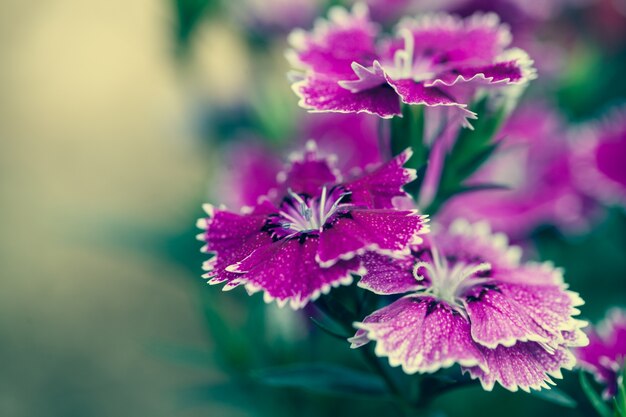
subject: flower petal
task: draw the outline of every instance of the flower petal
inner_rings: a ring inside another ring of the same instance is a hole
[[[319,194],[320,190],[324,185],[337,183],[341,179],[341,175],[334,167],[335,158],[334,155],[325,157],[319,154],[317,150],[317,144],[313,141],[307,141],[304,153],[292,155],[291,162],[286,169],[277,175],[278,181],[284,189],[280,194],[284,195],[288,189],[298,194],[305,194],[313,196]]]
[[[233,281],[237,276],[225,270],[229,265],[243,259],[259,247],[270,244],[272,240],[268,233],[262,231],[266,218],[266,213],[269,209],[269,205],[261,205],[256,208],[254,212],[247,214],[239,214],[213,208],[207,205],[210,218],[199,220],[198,225],[207,230],[198,237],[207,243],[203,248],[203,252],[217,254],[204,264],[204,269],[208,272],[203,276],[209,279],[209,284],[216,284],[226,281]]]
[[[400,102],[394,90],[385,85],[354,93],[342,87],[338,83],[340,79],[317,74],[310,74],[300,81],[293,84],[292,89],[300,97],[299,106],[309,110],[319,112],[364,113],[374,114],[384,118],[389,118],[401,114]]]
[[[416,280],[413,274],[413,269],[415,262],[415,258],[411,256],[399,259],[395,259],[388,256],[378,254],[374,252],[369,252],[361,257],[366,272],[360,280],[358,286],[364,288],[377,294],[400,294],[424,288],[424,284]]]
[[[554,335],[540,326],[527,313],[524,308],[504,295],[496,285],[486,285],[473,288],[465,295],[464,305],[471,322],[471,331],[473,339],[479,344],[492,349],[499,345],[510,347],[520,341],[532,341],[547,343],[551,341]]]
[[[562,379],[561,369],[571,370],[577,361],[569,350],[563,348],[557,349],[554,353],[550,353],[537,343],[531,342],[519,342],[511,347],[498,346],[496,349],[481,348],[487,363],[487,370],[476,367],[465,369],[474,379],[478,378],[485,390],[491,391],[496,382],[508,390],[515,392],[520,388],[525,391],[529,392],[531,388],[537,390],[544,388],[549,389],[549,384],[554,384],[551,377]]]
[[[279,306],[283,306],[288,302],[293,309],[303,308],[309,300],[315,300],[320,294],[329,292],[332,287],[351,284],[352,280],[351,273],[360,273],[359,260],[342,261],[335,263],[331,268],[321,268],[316,261],[315,257],[319,243],[318,237],[303,235],[299,238],[283,240],[261,247],[245,259],[228,267],[229,271],[237,274],[239,279],[251,294],[260,290],[264,291],[264,298],[267,303],[276,300]]]
[[[353,205],[371,208],[394,208],[393,199],[397,197],[403,197],[408,196],[402,187],[416,178],[416,170],[403,167],[412,155],[412,151],[408,149],[403,152],[385,164],[370,172],[344,184],[344,187],[351,192],[351,201]]]
[[[511,43],[511,36],[508,26],[501,24],[498,16],[493,13],[477,13],[465,19],[444,13],[422,14],[416,18],[403,19],[398,25],[397,33],[408,32],[412,35],[416,55],[426,56],[435,54],[432,58],[439,63],[472,63],[477,64],[491,62]]]
[[[381,357],[388,357],[391,366],[402,366],[403,371],[409,374],[417,372],[431,373],[458,363],[464,366],[476,367],[480,368],[485,366],[482,354],[470,336],[469,322],[458,312],[445,303],[439,302],[431,297],[407,296],[377,311],[365,318],[363,322],[354,324],[360,330],[351,341],[356,343],[353,348],[363,344],[365,338],[376,342],[375,353]]]
[[[444,88],[438,86],[428,87],[422,82],[418,82],[411,79],[393,79],[387,75],[386,78],[388,83],[395,91],[399,95],[402,102],[411,105],[424,105],[429,107],[448,106],[456,111],[454,115],[450,115],[450,119],[459,120],[461,125],[470,127],[469,119],[475,119],[477,114],[467,109],[467,104],[454,97]]]
[[[354,7],[349,11],[341,7],[333,7],[329,12],[329,20],[321,19],[317,21],[312,32],[308,33],[302,30],[294,30],[289,37],[289,42],[293,49],[287,52],[288,57],[294,66],[298,66],[322,74],[330,74],[338,76],[353,76],[352,63],[356,62],[370,65],[375,58],[375,38],[378,32],[378,26],[370,21],[367,8],[360,5]]]
[[[421,243],[420,235],[426,233],[428,229],[425,223],[425,218],[414,211],[354,209],[339,217],[332,223],[327,225],[321,234],[317,259],[321,266],[329,267],[341,259],[346,260],[369,251],[374,251],[392,256],[405,256],[409,254],[409,245]]]

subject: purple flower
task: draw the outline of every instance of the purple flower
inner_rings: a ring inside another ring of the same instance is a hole
[[[352,281],[352,273],[362,273],[362,262],[358,256],[370,251],[395,257],[408,255],[408,246],[418,244],[422,241],[420,236],[428,231],[425,217],[412,210],[395,210],[392,200],[406,195],[401,187],[415,178],[415,172],[402,167],[411,155],[408,150],[372,171],[344,182],[329,159],[319,157],[314,146],[310,145],[303,154],[295,158],[287,170],[279,175],[279,186],[274,195],[262,200],[255,206],[236,213],[208,205],[204,206],[209,218],[199,219],[198,224],[205,231],[198,237],[207,243],[202,250],[216,255],[203,264],[210,284],[226,282],[225,291],[243,284],[249,293],[263,291],[266,302],[276,300],[281,307],[288,302],[293,309],[301,308],[332,288]]]
[[[618,380],[618,376],[625,365],[626,355],[626,310],[623,309],[613,308],[607,314],[605,319],[594,328],[590,329],[587,333],[590,341],[589,345],[575,351],[580,367],[592,373],[597,381],[607,386],[602,395],[607,399],[613,397],[617,392]]]
[[[246,206],[254,206],[261,197],[277,187],[277,173],[282,169],[282,162],[278,155],[269,148],[256,141],[246,141],[230,146],[224,156],[225,162],[224,166],[216,173],[217,177],[215,193],[222,196],[222,202],[230,207],[240,208]],[[254,177],[254,181],[249,180]]]
[[[575,160],[576,166],[576,178],[581,188],[590,195],[607,204],[616,204],[626,207],[626,169],[624,169],[624,160],[626,160],[626,108],[622,108],[613,111],[606,119],[599,123],[592,124],[581,129],[577,135],[577,150]]]
[[[367,8],[362,4],[356,4],[351,11],[337,7],[330,10],[328,21],[318,21],[311,33],[296,29],[289,37],[293,49],[287,53],[294,65],[301,68],[306,72],[294,76],[296,80],[292,87],[300,99],[300,106],[317,112],[370,113],[386,118],[401,115],[401,103],[426,106],[431,109],[450,109],[449,121],[469,126],[468,119],[477,117],[466,108],[479,88],[523,84],[536,76],[531,61],[524,51],[517,49],[506,49],[511,41],[510,33],[495,14],[477,14],[465,19],[446,14],[430,14],[403,20],[396,27],[395,36],[378,41],[379,27],[369,20]]]
[[[488,190],[458,195],[447,203],[440,214],[439,221],[448,223],[461,216],[471,221],[487,220],[495,230],[503,232],[515,239],[526,238],[538,225],[553,224],[566,231],[579,231],[585,228],[596,205],[590,199],[580,192],[575,180],[575,172],[570,165],[572,154],[565,124],[554,110],[540,102],[530,102],[514,112],[498,135],[503,138],[498,150],[483,167],[468,180],[468,185],[490,183],[508,186],[509,190]]]
[[[379,356],[386,356],[392,366],[401,366],[406,373],[429,373],[458,364],[474,378],[479,378],[484,389],[491,390],[496,382],[511,391],[547,388],[553,377],[562,378],[560,368],[572,369],[576,361],[568,347],[585,345],[586,337],[580,329],[585,323],[572,317],[583,302],[577,294],[566,290],[561,271],[548,264],[520,263],[521,250],[508,245],[505,235],[491,233],[486,223],[469,224],[465,221],[457,221],[447,230],[435,231],[425,238],[425,243],[403,259],[395,260],[376,253],[368,253],[362,257],[366,273],[357,285],[379,294],[409,294],[368,316],[355,326],[359,329],[352,339],[352,347],[358,347],[370,341],[376,341],[375,353]]]
[[[314,115],[305,113],[298,123],[297,140],[299,148],[307,143],[301,139],[314,137],[320,154],[336,159],[336,168],[343,175],[361,172],[367,168],[382,163],[376,126],[376,118],[370,115],[360,114],[332,114]],[[255,205],[260,197],[268,195],[278,186],[277,176],[284,167],[277,150],[265,145],[257,138],[251,137],[246,140],[229,145],[226,150],[225,163],[216,173],[216,194],[222,196],[222,202],[232,208]],[[248,179],[255,178],[254,182]]]
[[[311,23],[322,8],[324,3],[319,0],[243,0],[235,2],[227,2],[226,4],[235,18],[243,25],[255,32],[262,33],[266,32],[275,33],[285,33],[297,27]]]

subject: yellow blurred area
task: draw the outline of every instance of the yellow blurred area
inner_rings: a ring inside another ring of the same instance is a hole
[[[174,404],[173,391],[179,386],[212,378],[210,370],[182,366],[146,352],[154,341],[202,347],[206,340],[186,272],[149,254],[139,255],[125,247],[103,243],[116,233],[107,225],[118,224],[120,230],[152,229],[165,233],[188,229],[191,203],[200,200],[211,168],[185,127],[190,85],[175,66],[169,32],[172,20],[166,1],[120,1],[53,0],[29,2],[4,0],[0,17],[0,229],[0,259],[2,283],[0,294],[0,416],[138,416],[207,415],[207,410],[180,409]],[[192,77],[202,80],[205,67],[227,74],[223,60],[208,57]],[[211,45],[230,51],[234,41],[224,35]],[[216,77],[206,74],[205,90]]]

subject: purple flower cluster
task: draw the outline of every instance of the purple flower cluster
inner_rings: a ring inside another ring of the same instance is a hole
[[[365,112],[388,118],[401,114],[401,103],[426,106],[431,109],[447,111],[449,120],[469,127],[469,120],[477,116],[466,107],[480,88],[508,86],[514,84],[520,85],[535,77],[532,61],[523,50],[508,47],[512,38],[507,27],[501,24],[496,14],[476,14],[465,19],[446,14],[428,14],[415,18],[402,20],[396,27],[394,37],[379,39],[379,27],[369,19],[367,7],[358,3],[351,11],[339,7],[331,9],[328,20],[319,20],[311,33],[297,30],[290,35],[291,50],[287,53],[294,66],[305,72],[294,74],[293,89],[300,98],[300,106],[313,111],[326,111],[346,113]]]
[[[431,373],[457,364],[488,391],[497,383],[512,391],[547,388],[577,363],[572,350],[588,344],[583,321],[576,318],[583,300],[565,284],[562,270],[548,263],[522,262],[521,251],[504,233],[493,233],[487,221],[516,239],[543,222],[577,225],[584,221],[588,196],[580,194],[572,164],[572,147],[559,137],[565,132],[559,119],[540,105],[525,109],[507,122],[502,133],[511,137],[472,180],[489,184],[508,176],[515,189],[505,193],[466,196],[446,206],[430,230],[427,216],[420,213],[404,187],[416,180],[416,170],[406,168],[413,154],[410,148],[389,159],[379,145],[371,118],[363,112],[386,118],[402,115],[401,105],[423,105],[445,127],[437,138],[441,144],[477,115],[467,108],[479,93],[494,88],[514,90],[536,76],[531,61],[524,51],[509,47],[512,35],[495,14],[475,14],[465,19],[447,14],[430,14],[400,21],[392,37],[383,37],[364,6],[358,4],[351,10],[331,8],[328,20],[318,20],[312,32],[296,31],[291,34],[289,57],[300,69],[293,85],[303,107],[318,112],[354,113],[309,119],[301,125],[302,135],[315,137],[281,169],[275,155],[262,148],[242,149],[235,159],[235,175],[222,190],[240,210],[205,205],[206,216],[198,221],[202,251],[212,255],[203,266],[209,284],[224,284],[224,291],[241,286],[250,294],[262,291],[264,300],[299,310],[340,285],[351,285],[356,277],[359,287],[381,296],[377,308],[359,316],[351,342],[354,349],[372,342],[376,354],[408,373]],[[625,185],[616,163],[624,148],[624,131],[614,128],[583,142],[594,156],[593,171],[615,184]],[[590,169],[590,161],[579,163]]]

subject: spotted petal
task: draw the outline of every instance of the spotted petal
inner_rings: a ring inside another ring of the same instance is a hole
[[[431,297],[407,296],[375,312],[356,325],[359,330],[352,340],[356,348],[367,340],[376,341],[375,353],[381,357],[388,357],[391,366],[401,366],[405,373],[429,373],[452,366],[456,363],[466,366],[481,368],[485,366],[483,355],[471,338],[469,323],[461,314],[445,303],[439,302]]]
[[[351,192],[351,202],[356,206],[372,208],[394,208],[393,199],[397,197],[403,197],[408,196],[402,187],[416,178],[416,173],[414,169],[405,168],[404,166],[413,153],[409,148],[403,152],[388,162],[382,165],[373,171],[357,178],[344,184],[345,188]]]
[[[317,260],[324,267],[329,267],[341,259],[350,259],[368,251],[372,251],[393,256],[405,256],[409,254],[409,245],[418,244],[422,240],[420,236],[428,231],[424,217],[413,211],[353,209],[346,214],[337,218],[334,222],[325,226],[325,230],[321,233]]]
[[[389,118],[401,114],[400,102],[394,90],[385,85],[354,93],[338,84],[340,79],[321,74],[309,74],[304,79],[293,84],[292,89],[300,97],[299,106],[309,110],[319,112],[364,113],[374,114],[384,118]]]
[[[416,261],[412,255],[401,259],[395,259],[388,256],[378,254],[373,251],[362,256],[361,259],[366,272],[360,280],[358,286],[364,288],[377,294],[401,294],[418,290],[424,287],[423,283],[416,280],[413,274],[413,268]]]
[[[228,270],[236,274],[240,282],[244,284],[250,294],[260,290],[264,291],[264,299],[268,302],[276,300],[280,307],[288,302],[293,309],[303,308],[309,300],[315,300],[320,294],[329,292],[332,287],[350,284],[352,280],[351,273],[358,273],[360,269],[358,260],[341,261],[337,262],[330,268],[323,268],[319,266],[315,259],[320,239],[316,236],[303,236],[299,238],[283,240],[261,247],[245,259],[230,266]]]
[[[547,352],[542,346],[534,342],[519,342],[511,347],[498,346],[496,349],[480,348],[487,362],[487,370],[476,367],[466,369],[470,374],[472,378],[478,378],[485,390],[491,391],[496,383],[511,391],[523,390],[528,392],[532,389],[539,390],[543,388],[549,389],[549,384],[554,384],[552,377],[562,379],[561,369],[571,370],[574,366],[576,361],[573,355],[569,350],[561,348],[552,353]]]
[[[292,156],[292,160],[285,171],[278,173],[278,180],[282,187],[282,194],[284,194],[289,190],[299,194],[305,194],[313,196],[318,195],[321,189],[324,185],[337,183],[340,179],[340,174],[334,167],[334,159],[330,157],[325,157],[319,154],[315,141],[308,141],[305,150],[302,154],[296,154]]]
[[[322,74],[327,74],[342,77],[353,76],[352,62],[371,64],[375,56],[375,38],[378,32],[378,27],[370,21],[367,8],[360,5],[355,7],[350,11],[340,7],[335,7],[330,10],[328,20],[321,19],[317,21],[312,32],[308,33],[302,30],[296,30],[289,35],[289,42],[293,49],[288,52],[288,56],[294,65]]]
[[[265,204],[257,207],[254,212],[246,214],[239,214],[206,206],[209,218],[199,220],[197,225],[206,230],[198,237],[207,243],[202,249],[204,253],[215,253],[216,255],[204,264],[204,269],[208,272],[203,276],[209,279],[210,285],[233,280],[238,276],[225,270],[229,265],[246,257],[259,247],[270,244],[272,240],[268,234],[261,231],[265,223],[267,211],[271,208]]]

